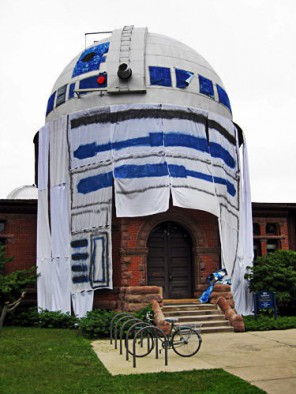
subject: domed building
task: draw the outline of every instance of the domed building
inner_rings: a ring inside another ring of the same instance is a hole
[[[237,310],[241,313],[250,312],[251,305],[244,277],[245,267],[252,264],[252,227],[246,154],[243,133],[233,121],[230,101],[221,79],[205,59],[188,46],[166,36],[150,33],[147,28],[128,26],[114,31],[109,37],[95,43],[73,59],[57,79],[48,101],[45,126],[39,131],[38,154],[38,219],[37,262],[41,275],[38,280],[38,305],[44,309],[70,311],[71,303],[75,313],[81,316],[94,305],[112,309],[137,310],[151,300],[198,298],[207,286],[206,279],[209,274],[224,267],[232,279],[232,288]]]

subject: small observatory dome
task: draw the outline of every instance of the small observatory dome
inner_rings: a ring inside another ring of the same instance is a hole
[[[148,28],[135,28],[131,25],[122,29],[114,30],[110,37],[97,42],[86,49],[72,60],[56,81],[49,99],[46,114],[48,120],[53,120],[63,115],[90,108],[112,105],[125,104],[162,104],[202,109],[232,119],[231,108],[228,96],[221,80],[209,63],[195,51],[183,43],[165,36],[148,32]]]
[[[9,193],[7,197],[7,199],[19,200],[20,199],[33,200],[37,200],[38,198],[38,190],[35,185],[25,185],[16,188]]]

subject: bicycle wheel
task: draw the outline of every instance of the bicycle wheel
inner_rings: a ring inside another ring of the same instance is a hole
[[[154,347],[154,339],[152,333],[147,330],[143,330],[140,335],[136,338],[135,345],[135,356],[138,357],[144,357],[151,353]],[[128,353],[132,355],[133,355],[134,350],[133,345],[134,335],[138,334],[137,333],[136,331],[131,340],[129,340]]]
[[[188,327],[182,327],[177,329],[173,335],[172,340],[172,347],[175,353],[183,357],[191,357],[199,351],[202,341],[201,335],[194,330]]]

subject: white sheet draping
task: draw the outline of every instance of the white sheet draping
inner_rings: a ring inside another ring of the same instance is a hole
[[[247,145],[244,138],[244,143],[242,147],[241,156],[241,169],[242,175],[241,175],[240,198],[240,219],[239,244],[236,263],[232,279],[232,290],[235,302],[236,309],[239,314],[245,315],[249,315],[254,313],[253,299],[248,287],[248,283],[244,278],[244,276],[247,271],[247,267],[253,265],[253,236],[252,213],[251,200],[250,181],[248,159]]]
[[[48,184],[48,167],[49,145],[49,128],[46,124],[39,132],[38,179],[38,203],[37,226],[37,271],[39,275],[37,281],[37,297],[38,307],[42,309],[50,309],[52,305],[51,255],[51,239],[48,212],[48,192],[47,188]]]
[[[93,307],[94,290],[89,290],[91,291],[85,291],[74,293],[72,295],[72,303],[74,312],[76,316],[76,317],[81,318],[86,316],[87,312],[91,311]]]
[[[39,158],[38,258],[41,269],[54,279],[55,294],[49,307],[69,309],[60,299],[68,296],[70,291],[67,284],[64,288],[60,277],[68,278],[71,268],[71,288],[73,305],[79,316],[89,310],[94,288],[112,288],[111,220],[113,183],[117,216],[128,217],[149,215],[167,211],[171,192],[173,204],[184,208],[200,209],[216,215],[219,222],[222,262],[234,281],[233,287],[238,308],[249,309],[243,303],[245,284],[241,279],[246,265],[251,259],[252,234],[244,229],[250,226],[250,205],[246,148],[244,148],[242,170],[243,178],[240,182],[236,129],[231,121],[220,116],[189,108],[169,106],[139,104],[114,106],[78,112],[49,123],[40,131]],[[52,235],[50,240],[47,199],[48,175],[48,150],[50,145],[51,185],[50,194]],[[46,305],[47,293],[53,281],[42,278],[39,282],[41,286],[40,304]],[[206,131],[207,119],[210,127]]]

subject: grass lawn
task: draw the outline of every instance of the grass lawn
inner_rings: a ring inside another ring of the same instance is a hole
[[[182,393],[186,394],[201,393],[233,394],[242,393],[264,393],[262,390],[220,369],[196,371],[188,371],[172,373],[166,372],[136,375],[120,375],[112,377],[97,357],[91,348],[90,341],[80,336],[78,332],[65,329],[57,329],[4,327],[0,336],[0,353],[1,357],[0,378],[0,394],[31,394],[35,393],[46,394],[54,394],[131,393]]]

